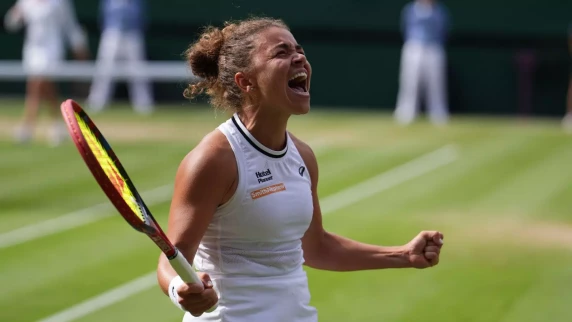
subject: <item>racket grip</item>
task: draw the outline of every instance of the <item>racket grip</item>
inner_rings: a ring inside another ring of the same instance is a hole
[[[185,283],[194,283],[198,284],[203,287],[203,283],[196,273],[194,269],[182,254],[178,250],[175,256],[169,260],[171,265],[173,268]]]
[[[203,282],[197,275],[195,270],[181,253],[177,250],[176,256],[169,260],[171,265],[173,268],[185,283],[194,283],[199,285],[204,288]],[[211,312],[217,309],[218,303],[206,311]]]

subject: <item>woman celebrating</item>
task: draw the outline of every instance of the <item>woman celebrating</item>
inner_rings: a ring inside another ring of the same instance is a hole
[[[208,135],[183,159],[177,172],[168,225],[168,236],[188,260],[194,262],[204,283],[204,290],[196,285],[183,283],[162,254],[159,260],[158,279],[161,288],[177,306],[186,311],[183,321],[230,321],[234,322],[317,321],[317,311],[309,305],[310,296],[303,264],[313,268],[334,271],[348,271],[389,268],[426,268],[438,264],[443,235],[435,231],[423,231],[405,246],[387,247],[364,244],[324,231],[317,191],[319,173],[316,159],[310,147],[287,131],[289,116],[309,113],[310,106],[310,82],[312,71],[302,48],[281,20],[259,18],[226,25],[222,30],[211,27],[188,49],[187,58],[194,74],[202,78],[201,82],[190,86],[186,92],[189,99],[206,90],[214,106],[232,111],[233,116]],[[215,311],[207,311],[219,301]]]

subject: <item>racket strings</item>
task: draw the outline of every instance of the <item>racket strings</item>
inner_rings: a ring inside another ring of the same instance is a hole
[[[76,113],[74,113],[81,131],[86,141],[103,171],[115,188],[120,194],[122,198],[141,221],[146,222],[144,212],[140,207],[133,193],[126,182],[127,181],[121,174],[114,161],[109,154],[103,143],[93,131],[85,119]],[[106,143],[105,146],[109,146]]]

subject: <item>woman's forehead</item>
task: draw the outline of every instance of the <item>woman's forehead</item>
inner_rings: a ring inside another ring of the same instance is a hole
[[[278,27],[271,27],[262,32],[259,37],[260,45],[260,49],[267,50],[272,49],[278,47],[289,47],[294,48],[299,46],[294,37],[290,31],[284,28]]]

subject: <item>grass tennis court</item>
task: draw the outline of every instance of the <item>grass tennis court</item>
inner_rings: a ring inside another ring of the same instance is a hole
[[[394,125],[387,114],[363,111],[314,110],[307,116],[293,118],[290,129],[314,148],[320,165],[320,192],[323,208],[332,209],[324,214],[324,225],[331,231],[366,242],[382,244],[403,244],[423,229],[439,229],[446,235],[440,266],[426,270],[397,270],[339,273],[308,270],[313,304],[317,307],[321,321],[438,321],[442,322],[479,321],[523,322],[536,321],[571,321],[572,244],[572,136],[561,131],[559,120],[523,121],[512,119],[456,118],[447,128],[435,128],[422,121],[406,129]],[[77,316],[76,321],[181,321],[182,315],[159,290],[153,275],[159,250],[143,235],[130,228],[111,206],[91,175],[71,142],[59,148],[49,148],[40,141],[27,146],[16,146],[11,141],[12,126],[20,115],[21,101],[0,101],[0,321],[38,321],[65,312],[62,316]],[[91,116],[108,139],[161,225],[166,225],[171,185],[179,162],[204,134],[225,120],[226,116],[201,106],[187,104],[176,109],[160,108],[158,113],[147,117],[134,115],[127,107],[117,105],[111,111]],[[418,159],[444,147],[448,150],[447,163],[435,163],[435,157]],[[359,184],[376,177],[376,186]],[[96,298],[87,305],[75,306]]]

